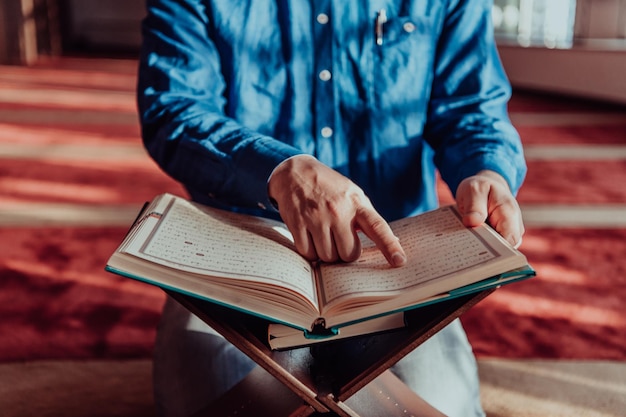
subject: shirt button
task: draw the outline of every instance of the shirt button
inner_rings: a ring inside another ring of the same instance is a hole
[[[323,81],[328,81],[331,79],[332,75],[330,71],[325,69],[326,70],[322,70],[319,74],[319,78]]]
[[[317,22],[320,24],[324,25],[328,23],[329,21],[329,16],[323,13],[321,13],[317,15]]]
[[[406,22],[403,24],[403,28],[405,32],[409,33],[413,32],[416,28],[414,23],[410,22]]]
[[[327,138],[331,137],[333,134],[333,132],[332,128],[329,127],[325,127],[321,129],[321,133],[322,137]]]

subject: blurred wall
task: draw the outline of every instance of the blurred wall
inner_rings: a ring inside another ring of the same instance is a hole
[[[572,95],[626,104],[626,51],[622,49],[579,47],[568,49],[527,48],[501,44],[499,48],[502,61],[511,83],[515,87]]]
[[[69,51],[109,51],[132,52],[138,50],[141,40],[140,23],[145,13],[145,0],[61,0],[66,23],[63,35],[64,41],[64,50]]]
[[[626,0],[577,0],[576,11],[577,16],[575,30],[576,37],[580,39],[626,39]]]

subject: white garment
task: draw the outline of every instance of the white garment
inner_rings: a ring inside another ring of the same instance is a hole
[[[154,385],[155,399],[159,415],[170,417],[187,417],[204,408],[246,376],[256,366],[254,362],[194,315],[168,296],[158,331],[154,356]],[[417,348],[391,368],[395,374],[426,401],[449,417],[485,417],[480,403],[479,386],[476,362],[467,338],[459,320],[456,320]]]

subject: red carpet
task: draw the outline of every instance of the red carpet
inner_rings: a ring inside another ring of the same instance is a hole
[[[123,235],[126,227],[3,227],[0,233],[0,361],[52,358],[102,358],[147,357],[150,353],[163,296],[157,289],[103,272],[104,263]],[[539,358],[626,359],[626,313],[626,258],[626,229],[542,229],[529,227],[522,248],[540,276],[499,290],[466,314],[463,320],[478,356]],[[51,68],[15,68],[0,72],[0,145],[13,151],[9,145],[37,147],[79,145],[84,149],[101,149],[104,155],[109,148],[139,143],[134,107],[134,62],[107,62],[93,71],[87,62]],[[67,156],[51,153],[50,157],[4,156],[0,168],[0,193],[3,201],[15,203],[72,203],[89,206],[107,204],[137,205],[163,191],[182,193],[181,187],[162,173],[148,158],[129,151],[117,156]],[[522,204],[626,204],[626,161],[546,161],[530,160],[528,179],[519,196]],[[587,113],[624,115],[625,122],[576,126],[562,124],[519,127],[523,140],[526,145],[561,145],[626,144],[626,109],[622,107],[518,92],[511,103],[511,111],[526,114],[541,112],[545,114]],[[29,101],[28,94],[44,90],[36,101]],[[18,94],[23,86],[27,95]],[[108,124],[106,116],[116,121]]]
[[[134,160],[122,161],[109,161],[102,163],[87,160],[49,161],[36,161],[13,160],[3,161],[0,167],[0,193],[6,198],[14,201],[27,202],[94,204],[139,204],[143,201],[148,200],[163,190],[183,194],[183,188],[160,172],[147,156],[141,162],[136,156]],[[19,177],[14,176],[19,171]]]
[[[154,336],[154,327],[158,321],[160,306],[164,297],[160,290],[106,273],[102,267],[125,233],[126,228],[11,228],[3,229],[0,245],[3,255],[0,271],[0,335],[0,357],[1,361],[62,358],[125,357],[141,357],[149,354]]]
[[[616,230],[560,229],[530,229],[526,234],[521,248],[537,271],[538,277],[499,289],[463,316],[463,320],[476,354],[480,356],[527,358],[626,359],[626,317],[624,309],[626,298],[626,261],[622,258],[626,252],[626,229]]]
[[[609,145],[624,145],[626,138],[626,122],[620,125],[594,126],[559,126],[558,128],[553,126],[521,126],[517,127],[521,137],[525,145],[559,144],[560,145],[588,145],[592,144]]]
[[[626,160],[614,161],[529,161],[527,178],[525,184],[520,191],[518,197],[521,204],[530,203],[543,204],[547,203],[560,204],[626,204]]]

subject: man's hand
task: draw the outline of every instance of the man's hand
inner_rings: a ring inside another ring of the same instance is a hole
[[[511,244],[516,247],[520,245],[525,231],[520,208],[507,183],[502,176],[492,171],[483,171],[462,181],[458,187],[456,194],[456,202],[463,219],[463,223],[469,227],[477,226],[486,221]]]
[[[406,262],[406,256],[403,249],[387,223],[376,211],[360,187],[344,176],[310,156],[300,155],[286,160],[275,169],[269,180],[268,189],[269,194],[277,203],[281,217],[292,234],[298,251],[309,260],[319,260],[330,262],[339,260],[350,262],[358,259],[361,253],[361,243],[356,231],[360,230],[372,240],[392,266],[403,266]]]

